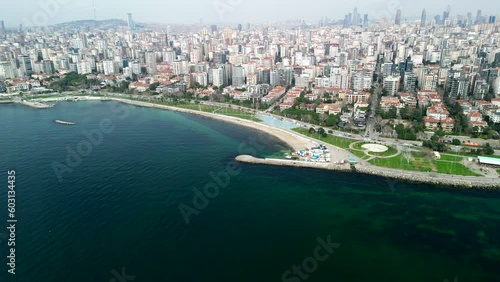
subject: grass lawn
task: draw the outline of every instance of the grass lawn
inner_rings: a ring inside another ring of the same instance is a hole
[[[341,148],[345,149],[349,149],[350,144],[356,142],[355,140],[352,140],[340,137],[328,135],[327,137],[323,137],[316,133],[311,135],[307,129],[299,128],[295,128],[294,131],[305,135],[309,137],[317,139],[326,143],[328,143]]]
[[[459,163],[455,163],[443,161],[436,161],[436,167],[439,173],[468,176],[479,176],[479,175],[471,171],[466,167],[463,165]]]
[[[379,158],[371,160],[370,162],[372,165],[390,168],[406,170],[413,171],[428,172],[432,172],[432,167],[429,160],[421,158],[416,158],[408,163],[408,161],[401,155],[395,157],[387,159],[381,159]]]
[[[456,162],[460,162],[465,158],[462,156],[457,156],[445,155],[441,155],[441,159],[439,160],[446,161]]]
[[[367,159],[370,157],[363,152],[354,150],[353,150],[348,150],[356,156],[363,159]]]
[[[449,151],[443,154],[455,155],[456,156],[469,157],[476,158],[480,155],[476,154],[475,154],[460,152],[453,152]],[[500,155],[496,154],[494,155],[488,157],[500,158]]]
[[[25,98],[32,100],[39,99],[41,99],[56,98],[67,97],[64,95],[48,95],[44,96],[40,95],[41,96],[29,96]]]

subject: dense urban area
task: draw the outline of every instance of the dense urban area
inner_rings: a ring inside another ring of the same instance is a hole
[[[118,97],[235,116],[258,121],[257,112],[296,123],[295,131],[352,151],[356,155],[376,165],[398,168],[408,163],[408,169],[456,173],[447,168],[451,163],[458,165],[462,175],[478,175],[467,170],[461,159],[452,156],[471,157],[494,155],[499,151],[500,127],[500,25],[494,16],[484,15],[482,11],[465,15],[451,15],[449,8],[441,15],[430,18],[423,9],[421,19],[403,21],[401,9],[397,11],[394,18],[370,19],[369,14],[362,14],[356,9],[337,22],[324,17],[316,24],[294,21],[277,24],[175,25],[142,24],[134,22],[132,14],[123,15],[126,20],[86,21],[66,23],[47,27],[30,27],[6,28],[0,20],[0,103],[28,102],[37,107],[50,106],[50,99],[76,99],[80,96]],[[361,149],[343,141],[348,139],[389,145],[396,152],[406,151],[402,147],[413,148],[413,156],[407,154],[392,163],[365,156]],[[427,158],[425,154],[419,155],[416,148],[425,148],[430,152],[450,153],[443,156],[445,163],[422,164],[417,161]]]

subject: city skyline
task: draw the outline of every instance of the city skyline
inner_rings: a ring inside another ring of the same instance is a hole
[[[450,4],[451,12],[450,17],[457,15],[465,15],[470,12],[474,14],[480,9],[489,16],[497,16],[496,7],[492,1],[481,0],[474,2],[457,3],[450,0],[437,5],[429,0],[420,1],[418,5],[414,5],[408,2],[396,0],[384,1],[369,1],[365,0],[351,1],[329,2],[313,0],[307,3],[312,8],[308,10],[286,7],[283,1],[269,3],[261,0],[250,2],[239,0],[223,0],[209,1],[195,0],[191,1],[189,6],[178,3],[160,3],[150,0],[141,1],[141,4],[117,2],[113,0],[99,3],[88,0],[73,1],[69,2],[61,0],[43,1],[26,0],[21,4],[12,4],[8,14],[0,14],[0,20],[4,20],[6,28],[15,28],[21,24],[25,26],[36,25],[50,25],[77,20],[92,20],[121,19],[127,21],[127,13],[133,13],[135,22],[152,23],[185,24],[212,23],[226,23],[249,22],[254,23],[287,21],[288,20],[303,20],[314,23],[325,17],[334,20],[341,20],[346,13],[351,13],[356,7],[360,15],[368,14],[371,20],[378,19],[383,16],[393,21],[398,9],[402,12],[401,20],[418,20],[423,9],[426,9],[428,19],[432,19],[433,15],[442,15]],[[156,7],[150,9],[142,7]]]

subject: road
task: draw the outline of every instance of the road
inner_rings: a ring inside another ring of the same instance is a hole
[[[378,139],[378,135],[376,131],[376,120],[375,118],[377,107],[378,98],[381,93],[381,89],[380,88],[376,88],[373,95],[370,98],[371,111],[369,116],[367,119],[367,124],[366,128],[365,137],[371,139]]]

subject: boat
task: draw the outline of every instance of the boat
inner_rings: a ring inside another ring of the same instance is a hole
[[[56,123],[66,125],[75,125],[77,124],[73,122],[69,122],[60,120],[55,120]]]

